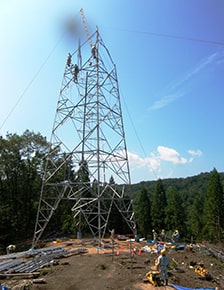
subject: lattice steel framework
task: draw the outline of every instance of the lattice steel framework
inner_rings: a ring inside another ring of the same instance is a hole
[[[74,217],[77,223],[77,229],[81,230],[82,223],[87,224],[94,238],[100,241],[105,235],[112,208],[117,209],[131,232],[135,232],[135,224],[133,208],[129,193],[130,187],[130,176],[121,105],[116,67],[97,29],[91,38],[93,44],[90,48],[88,42],[83,43],[74,53],[68,55],[54,121],[49,150],[46,161],[33,241],[33,248],[40,238],[54,212],[63,198],[75,201],[72,209]],[[75,57],[77,62],[72,62]]]

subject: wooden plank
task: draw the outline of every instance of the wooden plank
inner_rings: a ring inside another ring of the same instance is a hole
[[[41,272],[34,272],[32,273],[18,273],[0,274],[0,277],[1,279],[6,278],[14,278],[12,277],[19,278],[35,278],[39,277],[40,273]]]

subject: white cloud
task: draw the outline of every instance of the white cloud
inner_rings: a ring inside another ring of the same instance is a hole
[[[220,61],[218,53],[212,53],[212,54],[203,59],[199,62],[181,77],[181,78],[171,82],[168,86],[164,89],[165,93],[162,93],[166,96],[162,96],[159,100],[154,102],[149,108],[149,110],[155,110],[160,109],[166,106],[175,101],[179,98],[184,96],[185,95],[186,87],[187,83],[207,67],[212,64],[216,64],[218,60]],[[223,58],[220,59],[223,60]]]
[[[217,53],[213,53],[206,58],[201,61],[185,75],[177,84],[177,86],[179,86],[183,84],[193,77],[197,74],[199,73],[209,65],[214,62],[217,56]]]
[[[142,158],[138,155],[134,153],[130,152],[128,152],[129,163],[133,166],[140,167],[138,168],[146,166],[147,162],[147,160],[146,162],[147,158],[143,159],[145,158]]]
[[[150,170],[150,171],[157,170],[161,167],[161,162],[164,161],[169,162],[176,165],[177,164],[185,164],[189,161],[185,158],[180,156],[180,154],[174,149],[163,146],[158,146],[157,148],[157,152],[151,152],[149,157],[142,158],[138,155],[134,153],[128,151],[129,163],[133,166],[139,167],[143,167],[147,166]],[[194,151],[195,153],[196,155],[196,151]]]
[[[160,161],[159,157],[151,153],[151,157],[147,158],[146,157],[148,167],[151,172],[160,170],[161,165],[161,161]]]
[[[188,150],[188,154],[190,154],[190,158],[186,158],[180,155],[175,149],[159,145],[155,152],[151,152],[149,157],[142,158],[137,153],[128,152],[129,163],[131,171],[135,172],[140,171],[144,170],[145,174],[153,173],[155,177],[160,178],[169,178],[173,176],[175,165],[185,165],[194,161],[194,157],[199,157],[202,155],[202,151],[198,149],[199,150]]]
[[[188,153],[193,156],[199,156],[199,158],[202,154],[202,151],[200,150],[188,150]]]
[[[157,151],[159,153],[159,157],[161,160],[168,161],[174,164],[183,164],[187,163],[187,159],[180,156],[180,154],[175,150],[174,149],[162,146],[158,146]]]
[[[159,156],[157,156],[153,153],[149,154],[152,156],[150,157],[148,157],[142,158],[138,155],[134,153],[130,152],[128,152],[129,164],[130,162],[131,167],[136,167],[138,168],[147,167],[151,172],[154,171],[158,170],[160,167],[160,161]]]
[[[183,96],[185,94],[181,93],[175,93],[177,94],[172,94],[164,96],[164,97],[159,100],[155,102],[154,103],[149,109],[150,110],[156,110],[162,108],[166,106],[170,103],[174,102],[177,99]]]
[[[188,153],[192,156],[189,160],[189,162],[192,162],[194,159],[194,157],[200,157],[202,155],[202,151],[200,150],[188,150]]]

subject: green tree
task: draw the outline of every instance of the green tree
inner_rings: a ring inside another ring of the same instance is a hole
[[[92,194],[92,192],[90,189],[90,178],[89,173],[88,164],[86,160],[80,161],[79,168],[76,175],[75,182],[77,185],[77,190],[81,192],[82,192],[81,198],[90,198]],[[97,183],[95,180],[95,185],[96,185],[95,189],[97,190]],[[97,195],[97,192],[96,193]]]
[[[202,215],[204,204],[204,199],[202,195],[200,194],[198,194],[195,198],[191,207],[191,209],[188,218],[188,231],[193,239],[194,240],[198,241],[202,239],[203,239],[202,231],[203,223],[203,215]]]
[[[102,204],[103,208],[107,213],[110,212],[109,218],[107,226],[107,233],[113,229],[115,229],[115,233],[118,234],[129,233],[129,229],[126,229],[126,223],[125,223],[121,213],[119,210],[121,208],[121,204],[119,199],[115,193],[116,192],[120,192],[120,188],[119,187],[116,183],[113,176],[111,176],[109,180],[108,188],[105,191],[103,195],[104,196],[104,200],[102,200]]]
[[[161,179],[158,179],[157,183],[156,184],[156,191],[153,199],[151,215],[152,217],[152,226],[157,230],[165,229],[166,221],[165,223],[166,212],[165,212],[167,204],[166,193],[164,188],[163,183]]]
[[[211,241],[212,242],[216,242],[221,241],[221,234],[224,228],[224,210],[223,212],[224,198],[222,184],[221,185],[220,177],[216,169],[214,168],[210,175],[209,181],[207,189],[205,201],[204,206],[204,226],[203,231],[205,238],[206,239]]]
[[[5,139],[1,136],[0,143],[0,158],[1,186],[0,199],[1,209],[5,216],[0,222],[1,233],[0,234],[1,242],[5,244],[14,242],[16,240],[28,238],[33,233],[36,213],[36,210],[34,205],[39,195],[41,180],[42,164],[43,166],[42,157],[46,152],[47,144],[46,139],[39,134],[35,134],[27,130],[20,136],[16,134],[7,134]],[[5,228],[5,223],[7,220],[7,231]]]
[[[152,230],[151,221],[151,204],[149,199],[147,190],[144,188],[143,188],[140,193],[137,200],[136,199],[136,204],[134,209],[135,213],[136,220],[138,232],[138,234],[143,236],[143,237],[147,238],[147,236],[150,232]]]
[[[176,187],[172,186],[167,192],[167,206],[165,210],[166,217],[165,218],[166,229],[170,230],[170,234],[173,230],[178,229],[182,236],[186,234],[186,229],[185,222],[186,224],[185,210],[183,206],[183,202],[181,196]]]

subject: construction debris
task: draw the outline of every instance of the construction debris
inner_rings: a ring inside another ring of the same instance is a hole
[[[222,262],[224,262],[224,255],[223,251],[219,251],[211,248],[210,247],[206,247],[207,251],[213,256],[218,259]]]
[[[36,250],[32,249],[26,252],[23,252],[23,258],[17,260],[17,257],[22,257],[22,253],[14,253],[13,259],[5,260],[7,256],[0,256],[0,261],[3,260],[0,264],[0,274],[2,277],[11,275],[15,276],[16,273],[34,273],[40,269],[47,266],[53,264],[54,260],[59,258],[66,257],[77,254],[86,253],[88,249],[84,248],[80,248],[75,250],[67,250],[63,247],[49,247]]]
[[[46,284],[47,283],[46,279],[42,278],[40,279],[36,279],[32,282],[35,284]]]

